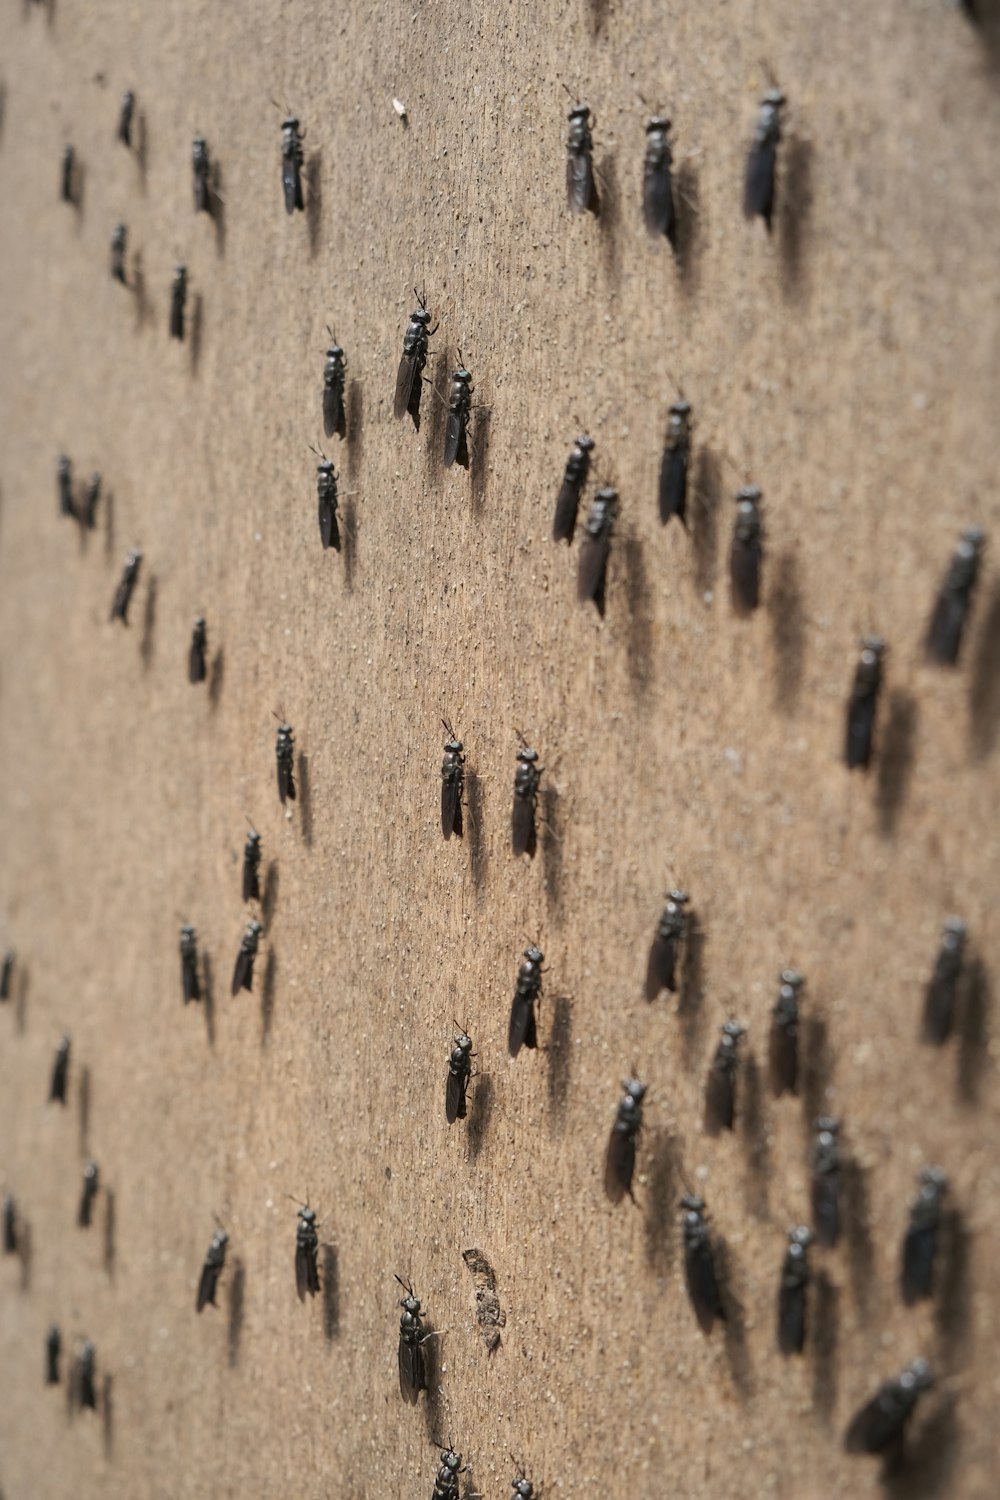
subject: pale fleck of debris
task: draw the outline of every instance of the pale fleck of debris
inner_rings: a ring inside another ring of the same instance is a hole
[[[407,110],[405,105],[398,97],[393,97],[392,102],[392,107],[400,118],[406,118]]]
[[[735,774],[742,774],[744,767],[743,759],[740,753],[734,748],[728,747],[724,750],[724,756]]]

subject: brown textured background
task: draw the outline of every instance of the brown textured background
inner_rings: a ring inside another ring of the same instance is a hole
[[[1000,91],[989,53],[946,3],[516,4],[127,3],[6,5],[2,23],[0,394],[0,937],[19,950],[17,997],[0,1014],[0,1178],[17,1194],[31,1237],[24,1265],[0,1259],[0,1482],[6,1500],[51,1496],[431,1495],[437,1436],[465,1452],[483,1496],[509,1496],[511,1449],[550,1495],[858,1497],[880,1493],[879,1465],[842,1456],[842,1425],[878,1381],[924,1350],[947,1379],[921,1408],[912,1464],[891,1495],[974,1497],[995,1494],[998,1318],[997,1011],[1000,743],[999,391]],[[807,1357],[783,1363],[774,1350],[774,1297],[786,1226],[806,1214],[808,1121],[822,1106],[842,1114],[853,1210],[843,1246],[815,1257],[820,1304]],[[426,392],[421,436],[390,415],[394,373],[415,282],[440,323],[431,370],[441,386],[460,345],[481,401],[472,476],[440,470],[441,408]],[[549,542],[551,506],[571,438],[584,425],[597,437],[596,470],[622,492],[604,623],[575,602],[575,556]],[[939,1307],[905,1311],[895,1289],[898,1247],[918,1167],[930,1159],[953,1174],[951,1250]],[[313,456],[327,321],[348,351],[350,441],[338,447],[347,540],[340,559],[319,549]],[[918,648],[934,591],[962,525],[976,519],[992,535],[960,670],[929,671]],[[705,1340],[684,1292],[676,1208],[682,1173],[701,1184],[730,1265],[733,1318]],[[641,999],[646,948],[668,885],[690,889],[704,939],[686,1008]],[[639,200],[645,114],[670,110],[688,227],[681,268],[642,231]],[[740,218],[741,170],[767,65],[789,96],[774,238]],[[921,994],[945,914],[966,916],[974,965],[958,1035],[939,1053],[917,1041]],[[749,624],[733,620],[722,584],[734,489],[746,477],[763,486],[768,543],[764,606]],[[861,632],[890,640],[878,764],[866,779],[840,767],[843,705]],[[766,1029],[780,966],[807,973],[804,1096],[775,1104],[765,1092]],[[696,495],[690,539],[656,520],[656,466],[676,380],[694,405]],[[634,1208],[603,1200],[601,1159],[622,1076],[634,1066],[651,1085]],[[399,1402],[395,1273],[411,1276],[442,1339],[427,1415]],[[727,1013],[750,1026],[741,1126],[731,1140],[700,1133],[703,1073]],[[245,919],[237,883],[247,813],[263,833],[269,902],[255,994],[230,1001],[227,981]],[[93,1337],[111,1416],[75,1418],[41,1382],[44,1331]],[[602,218],[569,222],[563,192],[564,83],[594,107]],[[542,751],[547,825],[535,863],[515,867],[506,844],[517,725]],[[540,1053],[507,1061],[506,1020],[520,948],[537,938],[547,953]],[[294,1204],[308,1192],[331,1242],[325,1304],[300,1307],[293,1286]],[[443,713],[469,751],[468,839],[445,846],[436,825]],[[89,538],[56,517],[55,462],[61,448],[112,492]],[[471,1029],[481,1066],[468,1126],[446,1127],[442,1092],[454,1017]],[[469,1245],[493,1260],[508,1324],[491,1360],[473,1324]],[[306,129],[308,213],[284,216],[276,98]],[[176,942],[182,916],[210,955],[214,1005],[181,1007]],[[286,821],[274,793],[272,709],[294,724],[303,798]],[[188,152],[200,129],[221,169],[222,225],[193,217]],[[194,1289],[217,1212],[232,1233],[219,1308],[194,1317]],[[142,297],[110,281],[107,246],[120,217],[141,260]],[[169,277],[179,256],[191,272],[191,341],[167,340]],[[184,666],[191,619],[207,614],[214,692],[189,688]],[[107,621],[125,550],[146,554],[128,630]],[[132,85],[145,128],[145,166],[114,140],[118,97]],[[74,1035],[69,1108],[45,1106],[52,1051],[63,1027]],[[86,1152],[110,1189],[89,1235],[73,1224]],[[85,173],[79,211],[58,202],[59,158],[71,138]]]

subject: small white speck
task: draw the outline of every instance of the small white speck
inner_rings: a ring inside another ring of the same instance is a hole
[[[406,105],[398,98],[393,96],[392,103],[392,107],[401,119],[405,119],[407,115]]]

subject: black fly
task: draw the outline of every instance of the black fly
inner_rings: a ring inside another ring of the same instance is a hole
[[[936,1167],[924,1167],[920,1174],[920,1188],[917,1196],[910,1206],[910,1220],[902,1243],[900,1284],[904,1302],[909,1305],[933,1296],[934,1268],[941,1214],[941,1204],[947,1189],[948,1179],[944,1171]]]
[[[453,834],[462,837],[462,793],[464,782],[464,763],[463,744],[456,737],[453,729],[448,721],[442,720],[447,736],[444,747],[441,771],[441,825],[443,836],[447,841]]]
[[[301,173],[303,162],[302,135],[297,117],[289,116],[283,120],[281,128],[282,184],[286,212],[290,215],[297,209],[303,212],[304,208]]]
[[[802,974],[795,970],[789,969],[781,971],[778,997],[773,1008],[769,1040],[769,1068],[772,1091],[778,1097],[785,1093],[796,1093],[798,1074],[798,1040],[799,1010],[798,997],[804,981]]]
[[[10,998],[11,990],[11,981],[13,968],[16,958],[16,950],[10,949],[5,952],[0,963],[0,1001],[5,1001]]]
[[[686,527],[686,504],[690,446],[690,404],[682,399],[674,402],[670,407],[668,427],[659,475],[659,512],[661,521],[664,525],[675,515]]]
[[[737,509],[730,551],[731,599],[734,613],[745,618],[756,609],[759,603],[762,554],[762,522],[760,509],[761,491],[755,486],[744,486],[736,495]]]
[[[78,1212],[78,1226],[84,1228],[90,1228],[92,1221],[94,1204],[99,1188],[99,1168],[97,1162],[91,1159],[87,1163],[84,1169],[82,1192]]]
[[[198,973],[198,959],[196,931],[193,925],[183,924],[180,929],[179,949],[181,962],[182,990],[184,1002],[199,1001],[201,997]]]
[[[928,1361],[917,1357],[896,1378],[883,1383],[876,1395],[856,1412],[845,1433],[844,1445],[847,1452],[878,1454],[902,1441],[906,1425],[921,1394],[933,1384],[933,1378]]]
[[[648,957],[645,994],[648,1001],[656,999],[663,987],[674,993],[677,989],[676,968],[680,946],[685,936],[687,921],[685,907],[690,897],[684,890],[676,889],[670,892],[660,917]]]
[[[4,1196],[2,1208],[2,1226],[3,1254],[16,1254],[18,1247],[17,1218],[16,1201],[12,1193],[8,1192]]]
[[[95,1376],[96,1355],[94,1346],[91,1340],[85,1339],[82,1344],[72,1372],[71,1397],[74,1404],[81,1409],[85,1407],[95,1410],[97,1406]]]
[[[59,1384],[59,1364],[61,1353],[61,1332],[58,1324],[52,1324],[46,1337],[45,1356],[45,1381],[47,1385]]]
[[[801,1353],[805,1343],[807,1290],[810,1278],[807,1253],[814,1236],[808,1227],[801,1225],[787,1230],[788,1245],[782,1266],[779,1287],[777,1321],[777,1339],[780,1352],[785,1355]]]
[[[133,91],[129,89],[124,92],[120,102],[117,138],[130,150],[132,145],[132,128],[134,115],[135,99]]]
[[[523,1467],[519,1467],[517,1475],[511,1482],[513,1493],[513,1500],[532,1500],[535,1495],[534,1487],[531,1481],[527,1478]]]
[[[544,954],[538,946],[531,946],[524,950],[522,962],[519,967],[511,1010],[508,1037],[508,1050],[511,1057],[516,1057],[523,1046],[533,1049],[537,1048],[537,1034],[535,1004],[541,990]]]
[[[446,1086],[446,1116],[448,1123],[454,1123],[456,1119],[466,1119],[467,1109],[466,1097],[468,1085],[472,1072],[471,1060],[473,1056],[471,1039],[463,1029],[459,1027],[459,1034],[455,1037],[449,1060],[449,1069]]]
[[[980,556],[985,535],[980,528],[968,528],[962,535],[938,594],[926,637],[926,653],[929,660],[940,665],[953,665],[957,662],[965,623],[978,573]]]
[[[342,347],[336,341],[332,331],[327,328],[333,341],[327,349],[323,380],[323,411],[325,436],[329,437],[335,434],[344,439],[346,431],[344,404],[344,395],[346,364]]]
[[[563,480],[556,501],[552,534],[555,541],[565,540],[571,543],[574,533],[579,503],[589,472],[594,441],[590,436],[582,435],[577,438],[566,462]]]
[[[438,1444],[441,1451],[441,1462],[438,1469],[432,1493],[432,1500],[458,1500],[459,1490],[458,1475],[466,1471],[462,1465],[462,1454]]]
[[[50,1083],[49,1102],[59,1102],[65,1106],[66,1101],[68,1080],[68,1072],[71,1049],[71,1040],[69,1034],[64,1034],[57,1047],[54,1059]]]
[[[421,1390],[427,1390],[425,1359],[423,1345],[434,1334],[424,1332],[421,1319],[421,1303],[414,1293],[412,1286],[396,1275],[396,1279],[406,1294],[398,1303],[403,1310],[399,1325],[398,1358],[399,1387],[403,1400],[409,1404],[416,1404]]]
[[[259,872],[261,857],[261,835],[251,826],[248,832],[244,848],[242,871],[242,898],[244,902],[260,899]]]
[[[185,264],[178,264],[175,269],[171,290],[171,302],[169,320],[169,331],[172,338],[183,341],[185,334],[185,306],[187,294],[187,270]]]
[[[857,663],[852,690],[848,701],[846,717],[845,760],[849,769],[860,768],[865,769],[869,766],[872,754],[874,726],[881,681],[882,659],[885,649],[885,641],[876,635],[862,638],[862,649]]]
[[[122,221],[115,225],[112,235],[111,244],[111,276],[123,285],[127,285],[127,280],[125,268],[125,257],[127,238],[127,227]]]
[[[703,1333],[710,1333],[716,1319],[726,1320],[715,1266],[710,1232],[705,1216],[705,1202],[698,1196],[687,1194],[680,1200],[683,1211],[682,1226],[686,1280],[690,1299]]]
[[[606,1150],[604,1180],[605,1193],[612,1203],[618,1204],[627,1193],[631,1198],[637,1137],[642,1123],[642,1102],[648,1086],[635,1079],[623,1080],[624,1093],[618,1104],[615,1118],[610,1131]]]
[[[318,1250],[319,1246],[315,1210],[306,1204],[299,1207],[296,1237],[295,1264],[296,1287],[299,1300],[304,1302],[306,1295],[315,1296],[320,1290],[318,1266]]]
[[[707,1134],[717,1136],[723,1129],[732,1130],[735,1124],[736,1076],[739,1060],[739,1046],[746,1029],[738,1022],[728,1021],[721,1026],[721,1036],[706,1080],[704,1127]]]
[[[324,550],[331,548],[339,552],[341,544],[337,518],[338,500],[338,478],[332,462],[320,450],[312,449],[320,459],[317,469],[317,486],[318,520],[322,546]]]
[[[74,180],[75,172],[75,152],[72,144],[68,142],[64,148],[61,165],[61,200],[70,204],[75,204]]]
[[[453,372],[449,392],[444,451],[444,467],[449,468],[457,461],[464,467],[468,468],[467,426],[473,388],[471,373],[463,364]]]
[[[210,161],[206,140],[200,135],[194,138],[192,146],[193,194],[195,212],[204,212],[212,215],[212,195],[210,181]]]
[[[538,752],[529,746],[521,735],[521,748],[517,751],[512,814],[512,851],[515,859],[526,853],[533,857],[536,845],[535,813],[538,788],[543,768],[537,766]]]
[[[72,478],[71,460],[68,455],[62,453],[57,460],[57,486],[60,516],[69,516],[73,514]]]
[[[840,1122],[836,1117],[822,1116],[814,1122],[815,1137],[812,1151],[811,1174],[811,1196],[813,1223],[818,1243],[826,1249],[836,1245],[840,1232],[840,1155],[838,1141]]]
[[[579,103],[568,111],[569,129],[567,138],[566,185],[568,207],[572,214],[579,214],[590,209],[596,212],[597,204],[592,158],[593,146],[590,124],[591,112],[589,106]]]
[[[203,617],[199,616],[194,620],[188,658],[188,672],[189,682],[193,685],[203,682],[207,676],[206,663],[206,648],[207,644],[206,623]]]
[[[781,109],[785,101],[781,90],[771,89],[763,96],[747,161],[744,196],[744,214],[749,219],[759,216],[763,218],[770,233],[774,200],[776,151],[781,132]]]
[[[255,920],[251,920],[247,925],[235,963],[230,993],[235,997],[242,988],[252,992],[254,964],[257,955],[259,939],[262,929],[261,924]]]
[[[672,153],[669,137],[671,122],[669,118],[654,115],[648,122],[646,128],[646,146],[643,179],[643,205],[646,228],[653,236],[665,235],[673,247],[675,243],[676,225],[671,175]]]
[[[207,1252],[200,1275],[196,1298],[196,1312],[200,1313],[203,1308],[209,1304],[216,1306],[215,1297],[218,1282],[224,1266],[229,1235],[224,1228],[219,1227],[214,1233]]]
[[[944,924],[943,933],[933,972],[926,991],[923,1021],[924,1040],[934,1045],[942,1045],[951,1034],[957,983],[961,969],[967,930],[965,923],[959,917],[949,917]]]
[[[294,737],[292,726],[280,719],[276,735],[276,767],[278,794],[283,806],[287,800],[294,801],[296,797],[293,766],[294,754]]]
[[[95,470],[81,495],[76,513],[79,524],[85,529],[94,530],[96,523],[96,508],[100,497],[101,483],[101,474]]]
[[[585,532],[580,551],[578,569],[578,599],[582,604],[592,600],[602,613],[607,565],[613,528],[618,506],[618,493],[613,487],[601,487],[595,493],[585,525]]]
[[[129,606],[138,575],[142,558],[141,549],[132,549],[127,555],[122,575],[114,597],[110,617],[112,621],[120,619],[126,626]]]
[[[422,372],[425,366],[428,352],[428,340],[438,328],[430,329],[431,316],[427,311],[424,297],[413,289],[420,308],[411,313],[409,323],[404,335],[403,348],[398,370],[394,398],[394,415],[398,420],[409,410],[414,420],[414,425],[419,427],[419,410],[422,385]]]

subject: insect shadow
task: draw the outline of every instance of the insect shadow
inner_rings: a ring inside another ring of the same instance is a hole
[[[147,187],[148,163],[148,139],[147,118],[144,110],[140,109],[137,114],[135,133],[135,151],[136,159],[139,169],[141,191],[145,194]]]
[[[597,222],[605,274],[609,282],[617,286],[621,279],[621,267],[619,249],[621,222],[621,194],[618,180],[617,165],[614,156],[608,154],[601,158],[600,166],[595,171],[595,192],[593,208]],[[600,179],[600,198],[597,197],[597,183]]]
[[[781,186],[781,207],[779,225],[779,247],[783,266],[782,291],[787,301],[797,300],[805,291],[804,252],[808,245],[810,217],[813,203],[812,180],[813,147],[811,142],[790,133],[782,145]]]
[[[562,861],[560,823],[559,794],[555,786],[549,783],[540,788],[542,815],[540,820],[544,873],[544,884],[547,901],[550,911],[558,908],[562,898]]]
[[[486,1140],[494,1104],[494,1087],[489,1073],[483,1073],[477,1078],[475,1088],[469,1109],[467,1131],[470,1156],[474,1159],[478,1157]]]
[[[918,722],[917,700],[903,690],[894,690],[890,696],[885,724],[880,736],[880,741],[875,796],[880,832],[883,837],[892,837],[908,793],[914,767]]]
[[[855,1300],[862,1313],[866,1313],[870,1305],[875,1272],[871,1222],[870,1196],[867,1182],[868,1172],[850,1155],[842,1161],[840,1170],[844,1209],[844,1227],[849,1271]]]
[[[973,1286],[971,1271],[972,1238],[961,1209],[954,1207],[942,1213],[939,1234],[940,1242],[936,1280],[935,1323],[943,1357],[950,1366],[959,1361],[966,1353],[971,1327],[971,1297]]]
[[[766,607],[770,620],[775,661],[775,704],[779,711],[788,713],[794,710],[800,695],[804,668],[806,617],[797,556],[793,551],[787,550],[777,556],[772,565],[772,582],[767,594]]]
[[[362,469],[364,424],[364,408],[362,384],[359,379],[352,379],[348,384],[346,406],[346,437],[348,473],[352,482]]]
[[[484,405],[479,405],[472,413],[470,441],[471,453],[470,480],[473,514],[477,517],[481,515],[484,506],[486,492],[492,409]]]
[[[679,999],[677,1009],[685,1058],[690,1063],[701,1050],[705,1024],[703,1001],[704,995],[704,962],[705,934],[696,912],[689,907],[681,970]]]
[[[209,189],[209,201],[216,245],[216,253],[219,258],[224,258],[226,247],[226,206],[222,190],[224,186],[221,167],[218,160],[212,159]]]
[[[691,516],[695,586],[702,595],[714,588],[718,570],[718,516],[722,495],[722,477],[720,460],[709,448],[699,447],[698,451]]]
[[[770,1152],[761,1073],[753,1053],[747,1050],[743,1058],[739,1105],[742,1143],[747,1172],[746,1201],[748,1211],[761,1220],[768,1216],[768,1192],[771,1173]]]
[[[990,1060],[988,1043],[989,1031],[989,1017],[992,1006],[992,989],[989,974],[979,954],[974,954],[967,963],[962,985],[962,1002],[958,1054],[957,1091],[959,1099],[968,1104],[974,1104],[978,1100],[982,1075]]]
[[[33,1241],[30,1221],[21,1218],[18,1225],[17,1238],[17,1251],[20,1261],[20,1282],[21,1290],[26,1292],[30,1290],[33,1260]]]
[[[838,1382],[838,1351],[840,1291],[823,1268],[814,1273],[811,1318],[810,1344],[813,1364],[812,1379],[812,1400],[817,1414],[826,1424],[831,1421],[836,1406]]]
[[[677,1240],[676,1225],[680,1172],[679,1144],[667,1129],[658,1126],[648,1134],[644,1225],[646,1261],[658,1275],[666,1275],[671,1270],[675,1257]]]
[[[15,1001],[15,1025],[18,1033],[23,1034],[26,1028],[27,1003],[30,984],[30,975],[26,964],[19,962],[18,967],[16,996]]]
[[[140,656],[144,670],[148,670],[152,664],[155,647],[155,635],[157,600],[157,576],[150,571],[147,578],[146,596],[144,609],[142,634],[140,642]]]
[[[203,1007],[205,1015],[205,1022],[208,1041],[210,1046],[215,1046],[215,1021],[214,976],[211,958],[208,953],[202,953],[203,994]]]
[[[210,704],[213,709],[217,707],[220,700],[224,679],[225,666],[224,649],[220,646],[214,655],[209,672],[208,693]]]
[[[566,1109],[571,1078],[573,1014],[572,1005],[568,997],[559,994],[551,1001],[551,1022],[548,1040],[545,1047],[547,1074],[547,1092],[554,1123],[561,1121]]]
[[[317,149],[309,153],[305,164],[306,200],[305,210],[310,259],[315,257],[320,247],[322,224],[322,151]]]
[[[340,1329],[340,1292],[338,1254],[335,1245],[326,1242],[322,1247],[323,1257],[323,1272],[321,1278],[321,1291],[323,1307],[323,1327],[325,1340],[329,1343],[338,1337]]]
[[[78,1100],[78,1148],[81,1155],[85,1157],[89,1155],[89,1135],[91,1092],[91,1076],[89,1066],[83,1065],[79,1071]]]
[[[309,771],[309,758],[304,752],[300,752],[297,763],[298,777],[298,794],[300,806],[301,825],[303,838],[307,847],[311,847],[313,839],[313,816],[311,787]]]
[[[811,1015],[800,1023],[801,1049],[800,1086],[804,1120],[807,1131],[812,1132],[812,1121],[827,1113],[827,1094],[833,1075],[833,1057],[827,1023],[821,1016]]]
[[[970,739],[972,755],[977,759],[985,758],[995,748],[1000,732],[1000,579],[994,584],[979,634],[969,684]]]
[[[645,564],[641,538],[629,530],[622,540],[626,595],[628,603],[628,640],[627,665],[633,691],[641,698],[649,691],[652,679],[653,606],[648,573]]]
[[[713,1245],[715,1263],[724,1315],[723,1327],[726,1358],[734,1385],[741,1398],[748,1399],[752,1392],[752,1373],[746,1335],[746,1325],[744,1309],[733,1288],[732,1261],[727,1241],[719,1235]]]
[[[113,1375],[108,1373],[103,1376],[101,1403],[102,1415],[102,1427],[104,1455],[108,1461],[112,1458],[114,1443]]]
[[[189,319],[189,348],[190,368],[193,375],[197,375],[201,358],[203,329],[203,298],[201,292],[195,291],[191,299],[191,307]]]
[[[273,946],[269,946],[265,965],[261,991],[261,1047],[268,1045],[273,1021],[277,966],[277,962]]]
[[[440,1375],[439,1336],[431,1337],[435,1330],[430,1320],[424,1315],[422,1322],[425,1337],[421,1347],[423,1355],[426,1384],[426,1400],[424,1410],[425,1430],[429,1438],[433,1441],[440,1435],[442,1427],[442,1395]]]
[[[103,1263],[105,1272],[112,1281],[115,1273],[116,1259],[116,1196],[113,1188],[106,1188],[104,1194],[104,1210]]]
[[[953,1494],[961,1439],[961,1430],[955,1415],[956,1395],[949,1391],[944,1394],[940,1405],[920,1426],[918,1432],[904,1444],[889,1450],[881,1476],[885,1492],[894,1500],[928,1500]]]
[[[483,799],[482,780],[476,772],[466,766],[464,782],[469,822],[469,846],[471,878],[477,892],[481,892],[485,884],[488,864],[488,852],[483,814]]]
[[[689,159],[682,162],[675,178],[676,222],[674,254],[682,289],[691,296],[697,291],[700,269],[701,216],[703,209],[700,199],[700,183],[695,163]]]
[[[240,1258],[236,1258],[233,1263],[232,1275],[229,1288],[227,1329],[228,1361],[230,1368],[235,1368],[239,1362],[244,1316],[246,1273],[244,1263]]]
[[[272,919],[276,908],[279,885],[279,872],[277,860],[271,860],[268,865],[261,901],[262,919],[265,935],[269,932]]]

